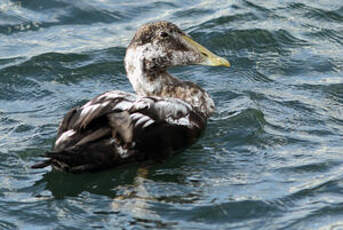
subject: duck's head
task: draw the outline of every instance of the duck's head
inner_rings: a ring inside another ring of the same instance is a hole
[[[196,42],[188,35],[182,31],[175,25],[169,22],[161,22],[149,23],[140,27],[133,38],[127,50],[125,60],[127,71],[140,66],[144,71],[153,72],[158,72],[165,71],[169,66],[188,65],[195,64],[215,66],[221,66],[230,67],[230,63],[225,59],[216,55],[201,45]]]
[[[156,22],[143,25],[138,29],[127,49],[125,59],[125,66],[128,78],[137,94],[144,96],[155,96],[177,98],[182,100],[192,105],[194,109],[202,113],[206,117],[213,113],[215,108],[213,101],[205,90],[193,83],[180,80],[169,75],[166,70],[172,66],[197,64],[204,65],[230,67],[230,63],[225,59],[216,55],[190,38],[190,36],[183,32],[174,24],[167,22]]]

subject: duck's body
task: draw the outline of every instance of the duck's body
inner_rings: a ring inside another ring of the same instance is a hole
[[[162,159],[192,144],[200,135],[205,128],[207,119],[215,110],[213,101],[204,89],[191,82],[183,81],[173,77],[166,71],[168,67],[178,65],[197,64],[230,66],[227,61],[213,54],[192,40],[173,24],[166,22],[158,22],[144,25],[139,29],[128,47],[125,58],[125,66],[128,77],[137,95],[119,91],[110,91],[96,97],[81,107],[74,108],[66,115],[60,125],[57,137],[53,151],[45,154],[49,159],[33,166],[35,169],[51,165],[57,169],[72,172],[93,171],[117,166],[128,162],[152,159]]]

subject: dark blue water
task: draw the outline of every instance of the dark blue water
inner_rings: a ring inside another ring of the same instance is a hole
[[[0,229],[307,229],[343,229],[343,2],[339,0],[321,0],[251,1],[243,0],[221,1],[111,1],[107,0],[85,1],[44,0],[24,1],[0,0]],[[49,168],[34,171],[30,166],[42,158],[38,156],[52,147],[59,121],[68,110],[105,91],[115,89],[131,91],[123,66],[125,48],[136,30],[141,24],[158,20],[167,20],[175,23],[208,48],[231,61],[232,69],[195,66],[174,68],[171,72],[182,79],[192,80],[206,89],[213,96],[218,110],[210,120],[205,134],[197,143],[187,150],[163,163],[150,166],[134,165],[92,174],[73,175],[55,172]]]

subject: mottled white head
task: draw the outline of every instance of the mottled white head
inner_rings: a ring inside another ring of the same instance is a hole
[[[195,84],[190,82],[182,81],[173,77],[167,73],[168,67],[182,65],[189,65],[196,64],[218,66],[224,66],[229,67],[230,63],[225,59],[214,54],[199,44],[194,41],[174,24],[167,22],[157,22],[143,25],[136,33],[127,49],[125,59],[125,66],[128,78],[137,94],[145,96],[151,96],[172,97],[181,99],[192,105],[196,109],[208,116],[214,111],[214,103],[207,93],[201,88]]]

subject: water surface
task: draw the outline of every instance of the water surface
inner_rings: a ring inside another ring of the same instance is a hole
[[[2,0],[0,4],[0,204],[0,229],[338,229],[343,228],[343,55],[343,4],[341,0],[303,1],[298,0],[276,1],[269,0],[195,1],[72,1],[56,0],[14,1]],[[117,89],[132,92],[123,67],[125,48],[136,30],[141,24],[157,20],[167,20],[175,23],[206,47],[231,61],[232,69],[195,66],[174,68],[170,71],[178,77],[196,82],[211,94],[217,106],[217,113],[210,119],[204,136],[189,149],[163,163],[150,166],[134,165],[92,174],[73,175],[55,172],[49,168],[34,171],[30,166],[41,159],[39,155],[51,148],[59,122],[68,110],[107,90]]]

